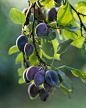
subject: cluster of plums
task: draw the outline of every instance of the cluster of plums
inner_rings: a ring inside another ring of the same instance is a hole
[[[53,70],[48,70],[45,72],[44,68],[39,68],[35,66],[31,66],[26,69],[25,70],[23,74],[23,78],[26,83],[30,83],[33,79],[34,81],[34,83],[31,83],[28,88],[28,92],[29,96],[33,97],[34,98],[39,94],[40,99],[44,101],[46,101],[49,96],[49,92],[53,89],[51,88],[54,87],[58,84],[59,78],[57,73]],[[43,85],[43,87],[40,87],[40,85]]]
[[[35,66],[31,66],[27,68],[26,68],[23,74],[23,78],[26,83],[30,83],[29,87],[28,88],[28,93],[30,96],[34,98],[39,94],[39,98],[40,96],[41,100],[46,101],[49,96],[49,94],[52,89],[52,87],[54,87],[58,84],[59,78],[57,73],[53,70],[52,69],[50,70],[45,71],[44,68],[40,68]],[[28,37],[25,35],[21,35],[17,38],[16,43],[16,45],[19,50],[25,54],[28,59],[29,57],[33,52],[34,49],[32,44],[30,43],[28,43]],[[44,23],[39,23],[36,27],[35,31],[37,36],[39,37],[42,36],[48,36],[48,35],[51,31],[47,26],[47,24],[43,22]],[[48,12],[48,21],[54,21],[57,17],[57,9],[56,11],[55,7],[52,7]],[[26,23],[25,21],[24,25],[28,25],[29,23],[29,18],[30,17],[26,18]],[[27,8],[23,10],[23,14],[24,13],[26,14],[28,10]],[[34,81],[34,83],[31,82]]]

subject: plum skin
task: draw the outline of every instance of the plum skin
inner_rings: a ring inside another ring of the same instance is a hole
[[[29,57],[33,52],[33,48],[32,44],[28,43],[26,43],[24,47],[24,51],[26,56],[27,56],[28,59]]]
[[[45,79],[45,71],[39,71],[35,74],[34,79],[35,85],[38,86],[44,83]]]
[[[52,86],[56,86],[58,83],[59,79],[58,75],[55,71],[51,69],[51,70],[46,71],[45,75],[45,79],[48,84]]]
[[[39,91],[39,96],[42,101],[46,101],[49,96],[49,92],[45,91],[44,87],[43,89],[42,87]]]
[[[34,83],[30,84],[28,88],[28,92],[29,96],[32,96],[33,98],[37,95],[39,91],[39,87],[36,87]]]
[[[26,75],[27,79],[31,81],[32,79],[33,81],[35,74],[40,70],[35,66],[29,66],[31,67],[27,68],[27,72]]]
[[[39,37],[44,35],[47,31],[47,25],[45,23],[41,23],[36,26],[36,31],[35,31],[37,36]]]
[[[55,8],[56,7],[54,7],[50,8],[50,10],[48,12],[48,20],[51,21],[52,21],[57,18],[57,12]]]
[[[23,74],[23,78],[26,83],[30,83],[31,82],[27,79],[26,74],[27,70],[26,68]]]
[[[28,39],[26,35],[21,35],[17,38],[16,43],[16,45],[19,50],[23,52],[24,52],[24,47],[27,42],[28,44]]]

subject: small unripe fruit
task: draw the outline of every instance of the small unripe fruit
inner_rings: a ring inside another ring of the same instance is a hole
[[[28,59],[29,57],[33,52],[33,48],[32,44],[28,43],[26,43],[24,47],[24,51],[26,56],[27,56]]]
[[[27,70],[26,68],[23,74],[23,78],[26,83],[27,83],[31,82],[27,79],[26,74]]]
[[[49,96],[49,92],[45,91],[44,87],[43,89],[42,87],[39,91],[39,96],[42,101],[46,101]]]
[[[33,66],[29,66],[31,67],[27,68],[27,72],[26,75],[27,79],[31,81],[32,80],[34,79],[34,75],[39,71],[37,67]]]
[[[52,86],[50,85],[45,81],[43,84],[44,89],[48,92],[52,90]]]
[[[53,70],[49,70],[47,71],[46,71],[45,75],[45,79],[48,84],[52,86],[56,86],[58,84],[59,78],[57,73]]]
[[[47,29],[47,25],[45,23],[41,23],[37,25],[36,28],[36,35],[40,37],[41,36],[42,36],[46,33]]]
[[[28,44],[28,39],[26,35],[21,35],[17,38],[16,43],[16,45],[20,51],[24,52],[24,47],[27,42]]]
[[[44,83],[45,79],[45,71],[40,71],[36,73],[34,77],[34,81],[36,86],[38,86]]]
[[[32,84],[30,84],[28,88],[28,92],[29,96],[33,97],[33,98],[37,95],[39,91],[39,87],[36,87],[34,83]]]
[[[55,8],[53,7],[49,9],[51,10],[48,11],[48,20],[51,21],[52,21],[57,18],[57,12]]]

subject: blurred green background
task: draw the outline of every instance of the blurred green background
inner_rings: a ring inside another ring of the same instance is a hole
[[[19,76],[18,78],[17,69],[21,66],[15,64],[15,59],[17,55],[18,54],[14,54],[9,56],[8,53],[9,48],[13,45],[15,45],[16,39],[21,33],[21,25],[14,24],[10,19],[9,16],[9,12],[11,8],[16,8],[20,10],[21,11],[25,8],[27,7],[27,0],[0,0],[0,108],[86,108],[86,82],[84,85],[80,78],[77,78],[72,75],[69,71],[65,70],[64,71],[69,78],[73,81],[74,87],[74,92],[72,95],[72,99],[69,99],[67,95],[64,94],[58,89],[55,90],[53,95],[49,97],[49,98],[46,102],[42,102],[38,97],[36,100],[30,100],[27,91],[28,85],[26,84],[19,85],[18,82]],[[80,49],[73,47],[75,46],[70,46],[70,48],[65,53],[61,55],[61,61],[57,63],[57,66],[64,65],[64,64],[72,67],[77,68],[85,72],[86,74],[86,57],[82,57]],[[70,0],[70,3],[73,5],[77,3],[78,1],[82,1],[80,0]],[[86,0],[81,0],[84,1]]]

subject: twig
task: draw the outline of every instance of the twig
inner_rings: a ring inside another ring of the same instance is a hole
[[[83,28],[86,32],[86,28],[81,19],[80,15],[85,16],[86,16],[86,15],[83,14],[76,11],[70,3],[71,8],[77,13],[75,14],[77,14],[80,21],[80,26],[81,32],[81,36],[85,38],[83,35],[82,30],[82,26]]]
[[[35,44],[34,33],[34,29],[35,17],[35,4],[37,3],[33,3],[33,19],[32,30],[31,34],[33,39],[33,44],[35,48],[36,56],[37,56],[39,61],[41,62],[39,63],[43,63],[46,68],[46,63],[41,59],[39,55]]]

